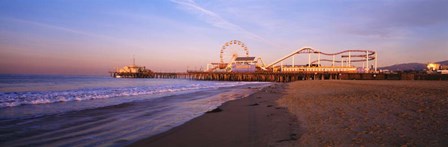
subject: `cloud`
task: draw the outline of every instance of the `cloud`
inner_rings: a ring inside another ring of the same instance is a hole
[[[198,4],[191,0],[172,0],[172,2],[173,2],[191,10],[192,12],[197,13],[203,17],[206,22],[216,27],[224,29],[240,31],[245,31],[244,29],[239,26],[235,24],[231,23],[223,18],[217,14],[211,11],[201,7]],[[260,37],[252,33],[251,34],[257,37]],[[246,32],[249,33],[251,32]]]
[[[277,45],[258,35],[245,29],[240,26],[229,21],[225,19],[218,14],[202,7],[198,5],[195,1],[191,0],[171,0],[172,2],[177,4],[189,10],[193,13],[197,14],[205,20],[205,21],[213,26],[223,29],[240,32],[245,35],[253,39],[267,44],[273,46],[277,46]]]
[[[96,34],[82,31],[77,30],[64,27],[48,24],[40,22],[27,20],[14,18],[1,18],[4,20],[12,22],[20,23],[25,24],[32,25],[40,27],[44,27],[44,28],[56,30],[70,33],[87,36],[98,38],[112,39],[112,38],[107,36],[101,35]]]
[[[31,25],[44,28],[63,32],[75,34],[89,37],[98,39],[102,39],[110,41],[117,44],[124,45],[129,47],[141,49],[145,49],[145,47],[136,45],[137,44],[130,41],[125,40],[112,37],[95,33],[88,32],[70,28],[54,25],[40,22],[22,19],[12,18],[0,18],[0,20],[6,21],[8,22],[19,23],[29,25]]]
[[[428,28],[442,24],[448,24],[448,1],[435,0],[421,1],[410,1],[393,1],[377,3],[363,3],[355,4],[355,8],[349,10],[344,14],[347,16],[351,16],[350,22],[345,22],[340,25],[341,30],[348,33],[364,36],[394,37],[403,36],[404,32],[411,31],[415,28]]]
[[[448,22],[448,1],[434,0],[430,0],[426,1],[404,1],[395,3],[390,5],[391,6],[386,7],[385,11],[381,11],[378,14],[379,21],[381,21],[384,26],[409,27],[423,27],[433,25],[440,23],[444,23]]]

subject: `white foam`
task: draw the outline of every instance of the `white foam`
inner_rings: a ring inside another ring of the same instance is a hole
[[[211,88],[231,87],[236,86],[248,84],[247,82],[209,82],[205,83],[200,83],[180,85],[156,86],[123,87],[107,87],[99,88],[81,89],[58,91],[41,91],[19,92],[0,92],[0,108],[18,106],[22,105],[37,104],[45,104],[63,102],[76,101],[80,101],[98,99],[105,99],[110,98],[127,96],[148,95],[166,93],[170,93],[184,91],[190,91]]]

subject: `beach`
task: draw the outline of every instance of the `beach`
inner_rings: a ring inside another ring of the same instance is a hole
[[[290,111],[303,123],[302,126],[306,131],[300,138],[297,143],[301,146],[412,146],[448,146],[448,130],[446,127],[448,124],[448,82],[442,81],[306,81],[291,83],[287,95],[278,102],[288,107]]]
[[[227,102],[215,110],[205,114],[166,132],[138,141],[130,146],[448,146],[448,140],[448,106],[448,82],[440,81],[345,81],[335,80],[317,81],[300,81],[284,84],[277,83],[245,98]]]
[[[285,84],[275,84],[263,89],[256,93],[244,98],[227,102],[218,108],[188,122],[180,126],[158,135],[138,141],[130,146],[220,146],[224,147],[229,146],[243,146],[248,147],[255,146],[294,146],[300,131],[298,127],[297,121],[293,115],[291,115],[285,107],[279,107],[276,101],[284,94]]]

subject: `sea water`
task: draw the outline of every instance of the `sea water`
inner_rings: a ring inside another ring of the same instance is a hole
[[[244,82],[200,81],[180,79],[117,79],[108,77],[94,76],[27,75],[0,75],[0,146],[123,146],[144,138],[163,132],[182,124],[215,108],[227,101],[245,97],[270,84],[269,83],[257,82]]]

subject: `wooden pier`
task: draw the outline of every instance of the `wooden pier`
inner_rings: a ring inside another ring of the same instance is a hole
[[[159,72],[149,73],[111,73],[111,76],[116,77],[118,76],[122,78],[156,78],[179,79],[204,80],[217,81],[253,81],[276,82],[290,82],[300,80],[448,80],[448,74],[435,74],[413,73],[346,73],[308,73],[304,72],[292,73],[266,72],[243,73],[221,72],[194,72],[190,71],[183,73],[163,73]]]

